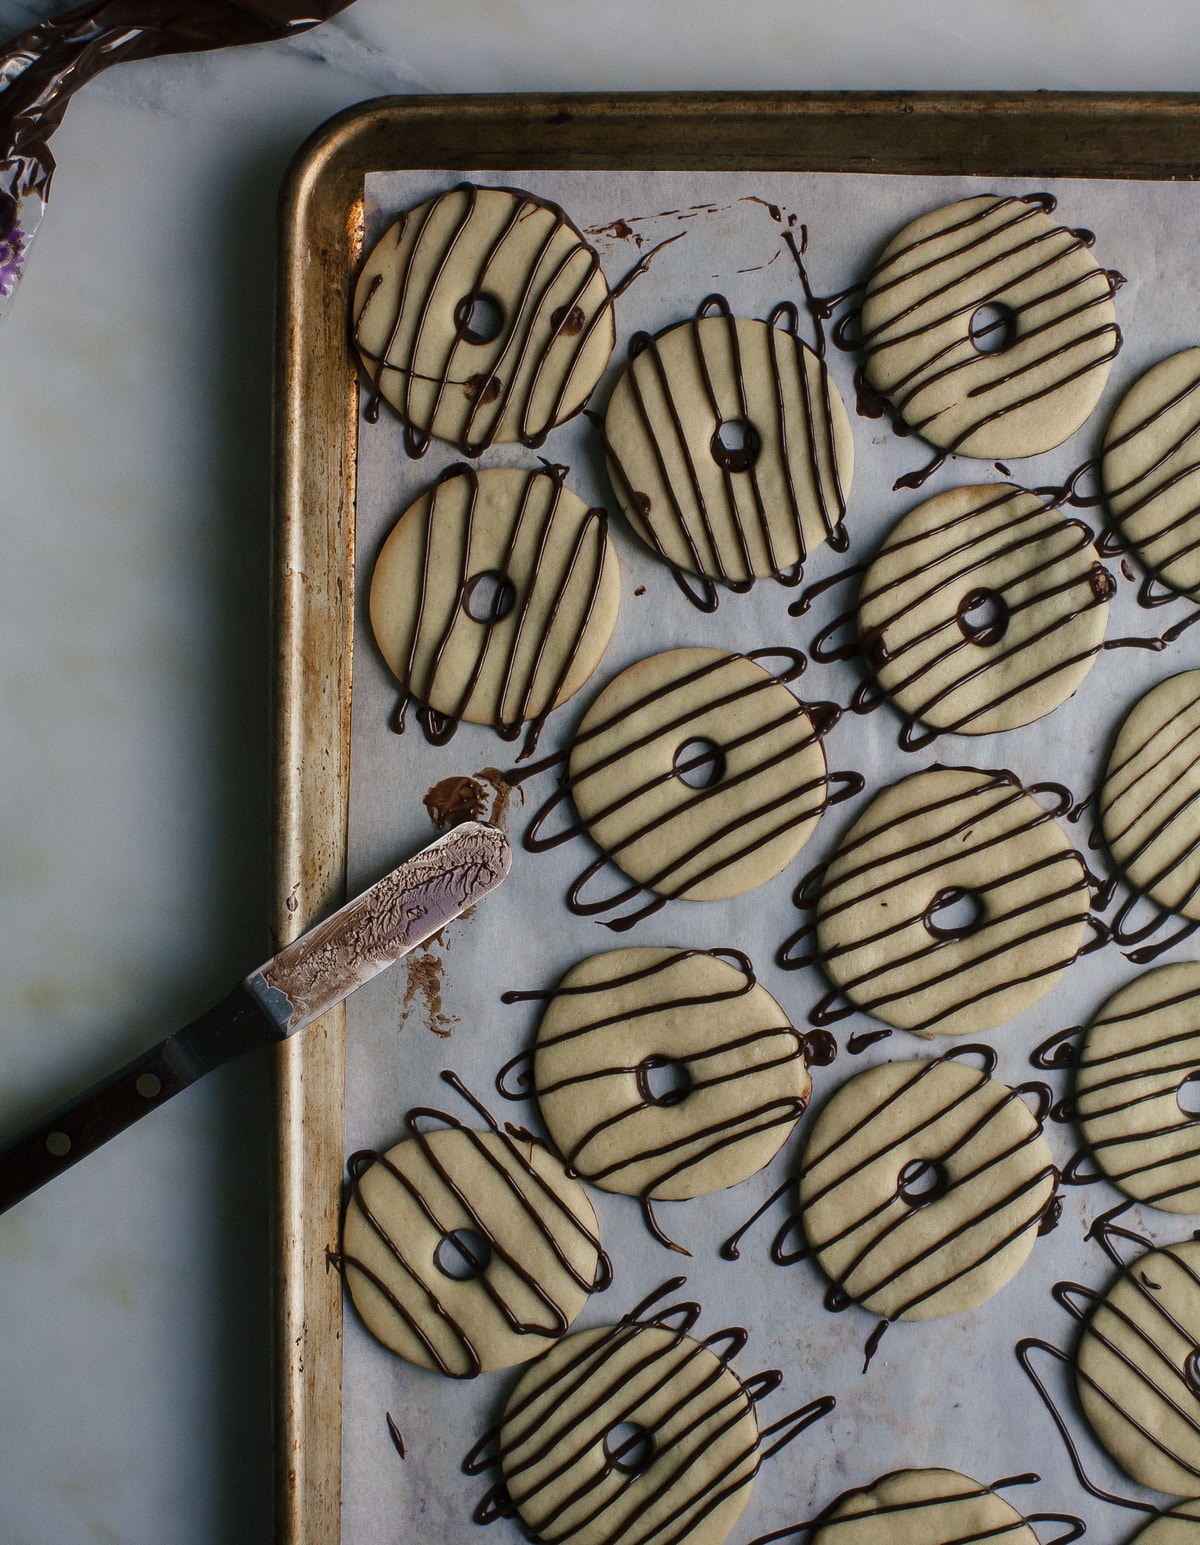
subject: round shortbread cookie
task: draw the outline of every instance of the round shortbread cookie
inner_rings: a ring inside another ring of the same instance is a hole
[[[709,315],[710,299],[695,318],[652,337],[641,334],[632,347],[630,364],[611,394],[605,418],[605,446],[611,480],[624,513],[637,535],[665,560],[680,569],[734,584],[791,574],[828,538],[845,547],[843,523],[853,472],[853,438],[846,409],[823,361],[796,336],[796,307],[780,307],[769,322],[732,317],[722,303],[721,314]]]
[[[636,1545],[668,1538],[675,1545],[721,1545],[747,1503],[758,1464],[758,1431],[752,1403],[740,1380],[719,1356],[680,1331],[627,1323],[578,1333],[560,1342],[523,1375],[505,1409],[497,1449],[506,1490],[531,1533],[560,1545]]]
[[[674,948],[631,948],[594,955],[570,969],[552,995],[538,1027],[532,1077],[545,1126],[572,1173],[603,1189],[653,1200],[688,1198],[736,1185],[771,1162],[806,1107],[812,1089],[801,1039],[773,997],[756,980],[749,961],[739,953]]]
[[[449,469],[405,511],[385,541],[375,565],[370,594],[370,622],[382,655],[407,692],[445,724],[431,724],[435,739],[461,721],[493,725],[511,739],[526,721],[537,723],[580,688],[596,668],[611,636],[620,603],[620,573],[604,510],[589,509],[554,470],[495,469],[479,471],[462,464]]]
[[[934,767],[883,789],[848,833],[824,872],[817,909],[817,952],[828,977],[849,1000],[886,1023],[922,1035],[955,1035],[991,1029],[1025,1010],[1046,993],[1078,953],[1091,907],[1085,865],[1055,821],[1010,772]]]
[[[1032,456],[1060,444],[1085,422],[1098,401],[1121,343],[1113,302],[1114,281],[1089,254],[1090,234],[1062,228],[1046,212],[1055,205],[1044,194],[1026,198],[981,195],[934,210],[906,226],[886,248],[868,280],[862,310],[862,344],[868,381],[890,401],[909,427],[943,450],[983,459]]]
[[[953,1060],[891,1062],[859,1073],[839,1089],[820,1112],[806,1142],[800,1170],[799,1203],[805,1237],[833,1285],[837,1300],[854,1302],[887,1320],[931,1318],[970,1310],[991,1297],[1013,1277],[1031,1252],[1042,1217],[1054,1193],[1057,1172],[1039,1121],[1014,1090],[980,1070]]]
[[[1134,1537],[1130,1545],[1196,1545],[1200,1538],[1200,1499],[1180,1503],[1158,1517]]]
[[[1017,1510],[990,1488],[958,1472],[944,1469],[915,1469],[896,1471],[880,1478],[873,1485],[848,1492],[824,1513],[812,1536],[812,1545],[978,1545],[1001,1538],[1009,1545],[1039,1545],[1037,1534]]]
[[[585,1190],[543,1145],[502,1133],[454,1127],[414,1136],[381,1155],[359,1154],[351,1162],[352,1186],[343,1226],[341,1267],[354,1304],[368,1330],[385,1345],[409,1361],[461,1379],[538,1357],[564,1334],[593,1290],[607,1285],[612,1270],[600,1247],[595,1216]]]
[[[615,339],[611,298],[595,252],[558,206],[519,190],[477,187],[464,182],[405,212],[378,241],[366,259],[353,301],[354,340],[372,384],[367,416],[373,418],[382,395],[404,418],[410,452],[420,454],[430,435],[453,443],[475,456],[494,443],[517,441],[538,447],[549,430],[577,412],[603,373]]]
[[[1146,568],[1171,589],[1200,599],[1200,348],[1190,348],[1161,361],[1138,379],[1119,404],[1106,433],[1102,463],[1102,482],[1113,521]]]
[[[1074,1111],[1089,1150],[1108,1178],[1130,1197],[1169,1212],[1200,1214],[1200,1122],[1181,1108],[1179,1096],[1184,1085],[1200,1079],[1200,962],[1172,964],[1145,973],[1110,997],[1092,1023],[1083,1042],[1075,1072]]]
[[[1200,669],[1168,677],[1140,699],[1123,722],[1107,766],[1099,803],[1102,829],[1113,859],[1129,883],[1166,909],[1200,921]]]
[[[826,763],[821,741],[807,710],[779,679],[747,656],[693,646],[647,657],[618,675],[597,697],[578,728],[569,756],[569,785],[578,813],[593,840],[630,878],[664,896],[710,901],[741,894],[775,876],[795,857],[814,829],[826,803]]]
[[[1098,1438],[1116,1462],[1138,1483],[1175,1496],[1193,1496],[1200,1485],[1200,1243],[1189,1240],[1143,1254],[1125,1267],[1106,1295],[1095,1304],[1083,1328],[1076,1353],[1076,1383],[1081,1405]]]
[[[1100,562],[1087,527],[1052,510],[1036,495],[1007,484],[957,488],[923,502],[895,525],[864,577],[858,605],[858,630],[864,653],[881,686],[909,718],[908,735],[917,720],[938,730],[977,735],[1015,728],[1040,718],[1071,696],[1090,668],[1103,639],[1114,582]]]

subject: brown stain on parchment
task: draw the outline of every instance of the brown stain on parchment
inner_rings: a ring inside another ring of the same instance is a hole
[[[407,980],[400,1012],[400,1029],[404,1026],[415,1011],[419,1011],[427,1029],[442,1038],[448,1038],[457,1019],[444,1011],[442,992],[444,965],[442,957],[434,953],[427,945],[420,954],[410,957],[407,966]]]
[[[488,765],[472,775],[454,774],[440,780],[425,793],[422,801],[435,830],[442,830],[467,821],[482,821],[504,832],[514,794],[523,803],[523,789],[508,783],[500,769]],[[406,965],[407,978],[400,1010],[399,1029],[418,1013],[427,1030],[440,1037],[449,1038],[458,1019],[445,1011],[443,998],[444,980],[444,956],[450,941],[440,932],[427,941],[421,952],[408,957]],[[462,912],[461,919],[469,920],[475,912],[473,907]]]

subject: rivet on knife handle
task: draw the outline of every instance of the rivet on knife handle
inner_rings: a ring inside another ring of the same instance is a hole
[[[268,961],[208,1012],[28,1130],[0,1150],[0,1213],[211,1070],[252,1047],[280,1042],[309,1023],[487,895],[508,874],[512,852],[502,832],[473,821],[454,828]]]

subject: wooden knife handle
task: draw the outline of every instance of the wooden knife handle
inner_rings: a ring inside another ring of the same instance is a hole
[[[5,1211],[216,1066],[250,1047],[280,1039],[280,1031],[242,985],[190,1026],[163,1041],[30,1128],[0,1149],[0,1212]]]

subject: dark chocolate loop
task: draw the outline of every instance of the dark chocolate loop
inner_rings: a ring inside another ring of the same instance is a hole
[[[1172,915],[1167,909],[1155,905],[1139,892],[1134,892],[1123,902],[1110,926],[1113,940],[1122,949],[1138,944],[1152,937]],[[1153,915],[1149,921],[1139,927],[1133,928],[1129,927],[1129,919],[1143,900],[1153,907]]]
[[[849,708],[852,713],[863,716],[875,711],[887,700],[887,694],[873,681],[865,679],[857,687],[850,701]]]
[[[823,862],[807,873],[798,883],[793,893],[793,905],[800,910],[812,910],[818,903],[827,865]]]
[[[1076,1476],[1083,1488],[1098,1499],[1148,1514],[1157,1514],[1157,1508],[1148,1504],[1119,1497],[1096,1486],[1084,1471],[1081,1458],[1063,1416],[1032,1365],[1031,1354],[1035,1351],[1041,1352],[1064,1364],[1071,1362],[1068,1355],[1049,1343],[1037,1338],[1023,1338],[1015,1347],[1017,1358],[1052,1418],[1066,1449]]]
[[[1092,931],[1093,937],[1081,945],[1078,951],[1078,956],[1082,957],[1101,949],[1105,947],[1112,942],[1112,932],[1108,924],[1102,919],[1097,916],[1090,910],[1085,919],[1086,924]]]
[[[789,1266],[810,1258],[812,1251],[803,1234],[801,1214],[793,1212],[777,1230],[769,1250],[769,1257],[773,1263],[783,1266]],[[792,1249],[787,1249],[787,1241],[793,1236],[798,1237],[801,1242]]]
[[[1029,1081],[1013,1086],[1013,1093],[1020,1096],[1033,1095],[1037,1103],[1033,1114],[1040,1127],[1044,1123],[1052,1108],[1054,1096],[1049,1086],[1041,1081]]]
[[[919,728],[920,721],[910,715],[905,721],[898,736],[898,745],[904,752],[914,752],[926,749],[935,742],[944,731],[935,727]]]
[[[1075,1515],[1055,1512],[1036,1512],[1026,1515],[1026,1521],[1031,1527],[1039,1523],[1062,1523],[1067,1526],[1063,1531],[1042,1545],[1068,1545],[1082,1536],[1087,1529],[1083,1520]]]
[[[496,1075],[495,1086],[502,1097],[511,1101],[527,1101],[532,1095],[532,1070],[533,1052],[527,1049],[505,1063]],[[505,1085],[509,1075],[518,1070],[517,1089],[510,1089]]]
[[[760,1441],[772,1438],[777,1439],[760,1453],[760,1462],[767,1460],[787,1446],[812,1425],[821,1420],[835,1408],[837,1400],[831,1395],[819,1397],[760,1430]]]
[[[781,646],[768,646],[748,651],[746,657],[758,664],[766,660],[782,660],[790,662],[784,671],[771,671],[778,681],[786,685],[803,675],[807,667],[807,657],[803,651],[794,647],[779,645]]]
[[[960,1060],[975,1056],[979,1057],[982,1069],[986,1076],[991,1077],[995,1072],[998,1062],[998,1054],[993,1047],[983,1043],[972,1043],[953,1047],[944,1052],[936,1061]]]
[[[781,1371],[772,1369],[751,1376],[742,1380],[743,1387],[752,1405],[756,1405],[781,1385],[784,1380]]]
[[[1125,957],[1133,963],[1139,965],[1151,963],[1161,955],[1192,936],[1200,925],[1195,921],[1186,921],[1171,935],[1153,945],[1146,945],[1128,952]]]
[[[553,812],[569,795],[569,788],[565,785],[555,791],[534,814],[522,840],[525,850],[535,853],[547,851],[558,846],[583,832],[585,828],[577,818],[573,824],[547,837],[541,836],[541,829],[544,823]]]
[[[1052,1289],[1052,1298],[1076,1320],[1081,1322],[1087,1318],[1091,1305],[1098,1301],[1100,1295],[1095,1290],[1079,1284],[1064,1281],[1056,1283]],[[1077,1298],[1085,1300],[1087,1305],[1082,1307],[1075,1301]]]
[[[840,786],[835,793],[828,795],[826,802],[828,808],[843,802],[862,792],[865,786],[865,780],[862,774],[850,770],[830,773],[827,778],[829,783],[838,782]]]
[[[833,1007],[841,995],[839,990],[835,989],[822,997],[809,1013],[809,1023],[818,1028],[825,1028],[846,1018],[855,1012],[855,1005],[847,1000],[837,1007]],[[786,963],[780,960],[781,966]],[[797,961],[796,965],[803,964]]]
[[[861,304],[848,310],[834,323],[830,334],[831,340],[836,348],[843,352],[857,352],[861,345]],[[857,326],[858,336],[851,338],[849,331]]]
[[[1075,1025],[1054,1033],[1036,1046],[1029,1059],[1032,1066],[1040,1070],[1049,1070],[1073,1067],[1076,1063],[1079,1049],[1074,1040],[1083,1032],[1083,1025]]]
[[[1044,794],[1050,796],[1053,802],[1050,806],[1042,805],[1049,815],[1056,819],[1065,816],[1073,806],[1074,796],[1066,786],[1058,782],[1044,781],[1027,785],[1027,792],[1036,798]]]
[[[719,594],[715,580],[705,576],[694,575],[672,564],[670,571],[676,584],[688,600],[702,613],[711,614],[717,611],[719,604]],[[692,584],[699,585],[699,590],[692,590]]]
[[[811,645],[812,658],[822,664],[851,659],[860,653],[860,644],[856,634],[849,642],[838,645],[829,642],[837,631],[854,622],[855,612],[847,610],[838,615],[815,636]]]

